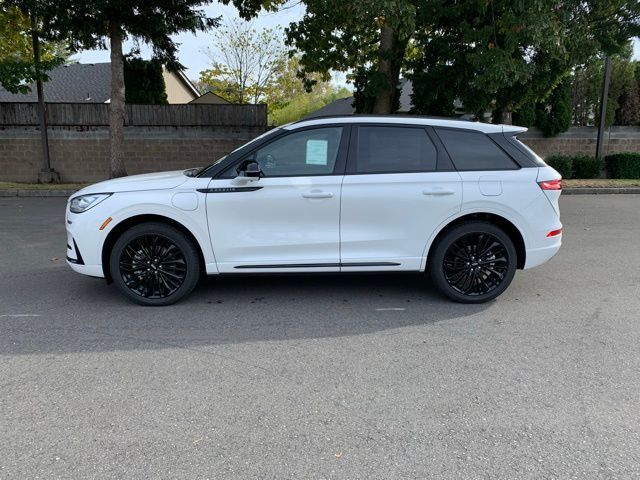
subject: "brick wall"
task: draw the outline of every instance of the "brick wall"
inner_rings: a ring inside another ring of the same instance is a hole
[[[568,131],[551,138],[545,138],[539,130],[531,129],[518,137],[543,158],[553,154],[578,154],[595,155],[597,136],[597,127],[573,127]],[[623,152],[640,152],[640,127],[617,127],[613,126],[605,131],[603,146],[604,154]]]
[[[125,126],[125,144],[126,166],[129,174],[181,169],[208,164],[263,132],[265,126],[245,126],[241,127],[223,126],[198,127],[192,126],[172,127],[168,126]],[[51,164],[60,174],[62,181],[66,183],[89,183],[108,178],[108,126],[72,127],[55,126],[49,129]],[[40,168],[41,157],[39,129],[33,126],[0,126],[0,181],[35,182]],[[595,127],[576,127],[556,137],[544,138],[539,131],[533,129],[519,137],[542,157],[552,154],[595,154],[596,132]],[[640,127],[612,127],[605,135],[604,151],[608,153],[630,151],[640,152]]]
[[[184,169],[208,164],[265,131],[265,127],[233,127],[223,126],[201,127],[133,127],[125,127],[125,161],[128,174]],[[109,132],[107,127],[50,127],[49,135],[51,166],[59,173],[63,183],[91,183],[108,178],[109,152]],[[0,127],[0,181],[36,182],[41,164],[40,132],[36,127],[27,126],[23,127]]]

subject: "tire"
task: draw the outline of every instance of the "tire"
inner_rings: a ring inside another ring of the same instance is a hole
[[[511,239],[503,230],[491,223],[483,221],[468,221],[453,227],[442,236],[433,247],[429,256],[428,269],[433,283],[440,292],[452,300],[462,303],[483,303],[494,299],[504,292],[513,279],[517,266],[517,252]]]
[[[116,241],[110,254],[109,265],[114,284],[130,300],[141,305],[152,306],[163,306],[175,303],[187,296],[197,284],[200,276],[200,262],[197,248],[186,235],[174,227],[163,223],[149,222],[137,225],[123,232]]]

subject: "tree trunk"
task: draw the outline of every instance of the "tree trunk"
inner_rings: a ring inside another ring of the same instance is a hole
[[[501,121],[500,119],[501,124],[507,125],[511,125],[512,123],[512,113],[511,111],[503,110],[501,113]]]
[[[378,73],[384,80],[384,85],[377,93],[372,113],[377,114],[392,114],[396,109],[397,86],[399,82],[400,71],[404,56],[407,42],[399,39],[393,28],[385,25],[381,26],[380,39]]]
[[[124,162],[124,129],[125,107],[124,61],[122,49],[122,39],[123,35],[119,23],[111,21],[110,26],[111,60],[111,95],[109,111],[110,125],[110,178],[122,177],[127,175]]]

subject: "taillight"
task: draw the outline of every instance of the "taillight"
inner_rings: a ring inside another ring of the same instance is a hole
[[[562,234],[562,228],[548,232],[547,237],[554,237]]]
[[[562,179],[556,179],[558,180],[553,180],[538,182],[539,185],[542,190],[562,190]]]

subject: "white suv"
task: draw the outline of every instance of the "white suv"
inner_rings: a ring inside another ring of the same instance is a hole
[[[202,274],[285,272],[340,272],[403,271],[428,272],[436,288],[456,302],[477,303],[494,299],[508,287],[517,269],[530,269],[547,261],[560,249],[562,228],[559,216],[560,176],[515,137],[526,128],[454,120],[393,116],[346,116],[306,120],[273,129],[203,169],[132,176],[106,181],[85,188],[71,196],[66,213],[68,263],[75,271],[111,281],[130,299],[144,305],[169,305],[190,294]]]

